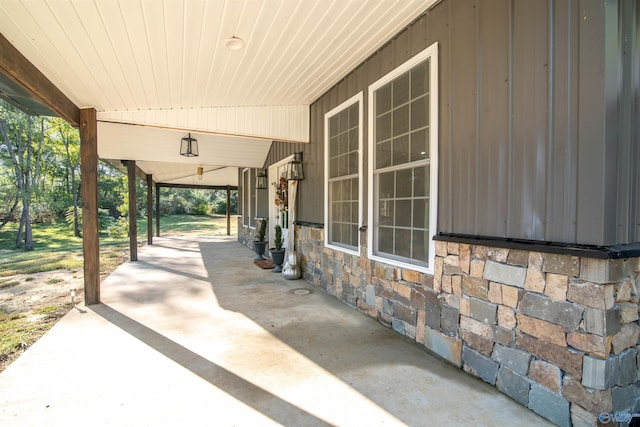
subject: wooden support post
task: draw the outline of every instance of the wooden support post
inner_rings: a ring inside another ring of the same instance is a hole
[[[100,304],[99,245],[98,202],[98,177],[97,130],[96,109],[80,109],[80,137],[81,175],[82,211],[83,219],[82,224],[83,238],[84,272],[84,295],[86,305]]]
[[[127,160],[129,208],[129,228],[130,250],[130,261],[138,261],[137,250],[137,214],[136,191],[136,168],[135,161]]]
[[[152,175],[146,175],[147,189],[147,242],[149,245],[153,245],[153,182]]]
[[[156,236],[160,238],[160,185],[156,184],[155,188],[156,194]]]
[[[230,186],[227,186],[226,193],[226,205],[227,225],[227,233],[228,237],[231,233],[230,232],[231,227],[230,224],[230,210],[231,212],[230,205]]]

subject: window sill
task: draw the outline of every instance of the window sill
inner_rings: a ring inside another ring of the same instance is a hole
[[[408,270],[416,271],[422,273],[432,275],[434,274],[433,267],[424,267],[408,263],[406,263],[395,260],[392,259],[370,254],[369,259],[396,267]]]
[[[357,256],[360,256],[360,247],[357,248],[359,249],[349,249],[341,246],[330,244],[326,242],[325,243],[325,247],[333,250]]]

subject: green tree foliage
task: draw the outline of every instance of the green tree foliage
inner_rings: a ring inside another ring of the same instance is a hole
[[[195,215],[222,214],[226,214],[226,190],[179,189],[171,188],[161,188],[160,210],[161,214],[165,215],[170,214],[188,214]],[[237,214],[237,191],[233,190],[230,199],[231,210],[231,214]]]
[[[70,209],[72,213],[71,222],[75,236],[80,238],[81,222],[79,218],[81,213],[80,198],[80,149],[79,132],[63,120],[58,118],[48,118],[48,131],[45,137],[45,145],[51,154],[43,164],[43,172],[44,176],[42,194],[44,195],[45,207],[49,214],[47,222],[55,221],[66,216]]]
[[[32,117],[17,110],[9,104],[3,102],[0,106],[0,136],[3,145],[1,154],[4,165],[8,170],[7,175],[13,178],[22,207],[16,241],[16,247],[22,247],[26,250],[33,250],[34,246],[32,234],[31,209],[32,199],[37,196],[41,171],[41,163],[44,156],[43,145],[45,130],[45,119]]]
[[[115,219],[119,218],[123,209],[125,213],[129,210],[124,206],[127,201],[127,180],[126,176],[106,163],[101,161],[98,166],[98,196],[100,208],[106,209],[111,217]]]
[[[193,199],[190,205],[189,213],[195,215],[206,215],[210,213],[211,207],[209,202],[209,198],[204,190],[196,190],[191,193]]]
[[[218,214],[226,214],[226,190],[213,190],[211,193],[211,204],[213,208],[213,213]],[[238,197],[238,191],[231,191],[230,196],[230,207],[232,215],[236,215],[238,211],[237,209]]]
[[[0,174],[0,200],[4,201],[0,205],[0,230],[9,222],[15,222],[18,218],[17,213],[16,213],[19,201],[19,196],[18,191],[15,185],[3,170]]]
[[[82,225],[80,162],[80,140],[78,130],[59,118],[35,117],[23,113],[0,99],[0,201],[0,229],[9,223],[18,223],[16,239],[16,246],[29,250],[34,247],[31,229],[31,223],[67,222],[77,237],[81,237]],[[98,166],[99,231],[115,237],[124,237],[128,232],[128,221],[129,211],[127,177],[123,167],[100,161]],[[227,212],[227,190],[180,189],[161,188],[160,211],[162,215],[179,214],[200,215],[223,214]],[[136,218],[145,217],[153,212],[147,212],[147,184],[136,178],[137,206]],[[236,190],[230,193],[230,214],[237,214],[238,195]]]

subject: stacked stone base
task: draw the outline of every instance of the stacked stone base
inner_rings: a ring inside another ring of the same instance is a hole
[[[237,226],[238,242],[239,242],[253,251],[253,243],[255,239],[255,232],[256,232],[255,228],[246,227],[243,224],[242,216],[237,216]]]
[[[323,229],[297,226],[296,242],[305,279],[405,336],[414,340],[432,353],[497,387],[503,393],[560,426],[581,426],[611,423],[640,411],[640,358],[638,310],[638,277],[640,273],[640,259],[606,260],[437,241],[433,276],[391,266],[366,259],[366,250],[359,256],[323,247]]]

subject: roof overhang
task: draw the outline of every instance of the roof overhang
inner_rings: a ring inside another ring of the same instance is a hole
[[[199,157],[184,157],[179,154],[181,140],[188,132],[183,130],[150,126],[126,124],[98,121],[98,154],[101,159],[133,160],[144,173],[152,175],[154,181],[158,183],[205,185],[228,185],[237,186],[238,167],[262,168],[273,141],[264,138],[246,137],[209,133],[191,132],[191,136],[198,141]],[[204,172],[201,180],[197,173],[197,167],[202,167]]]
[[[253,0],[148,2],[143,0],[112,1],[108,0],[52,2],[48,0],[0,1],[0,72],[5,76],[0,82],[1,96],[35,114],[54,112],[78,127],[79,108],[95,108],[99,122],[98,131],[99,156],[109,159],[136,160],[140,168],[158,180],[188,180],[187,171],[199,165],[211,171],[204,175],[232,176],[230,171],[215,173],[227,168],[262,167],[272,140],[309,143],[309,106],[363,61],[434,4],[437,0],[348,0],[331,2],[302,0]],[[201,155],[197,158],[184,158],[178,154],[179,140],[189,131],[199,140]],[[225,41],[232,36],[244,39],[244,49],[231,51],[225,47]]]

